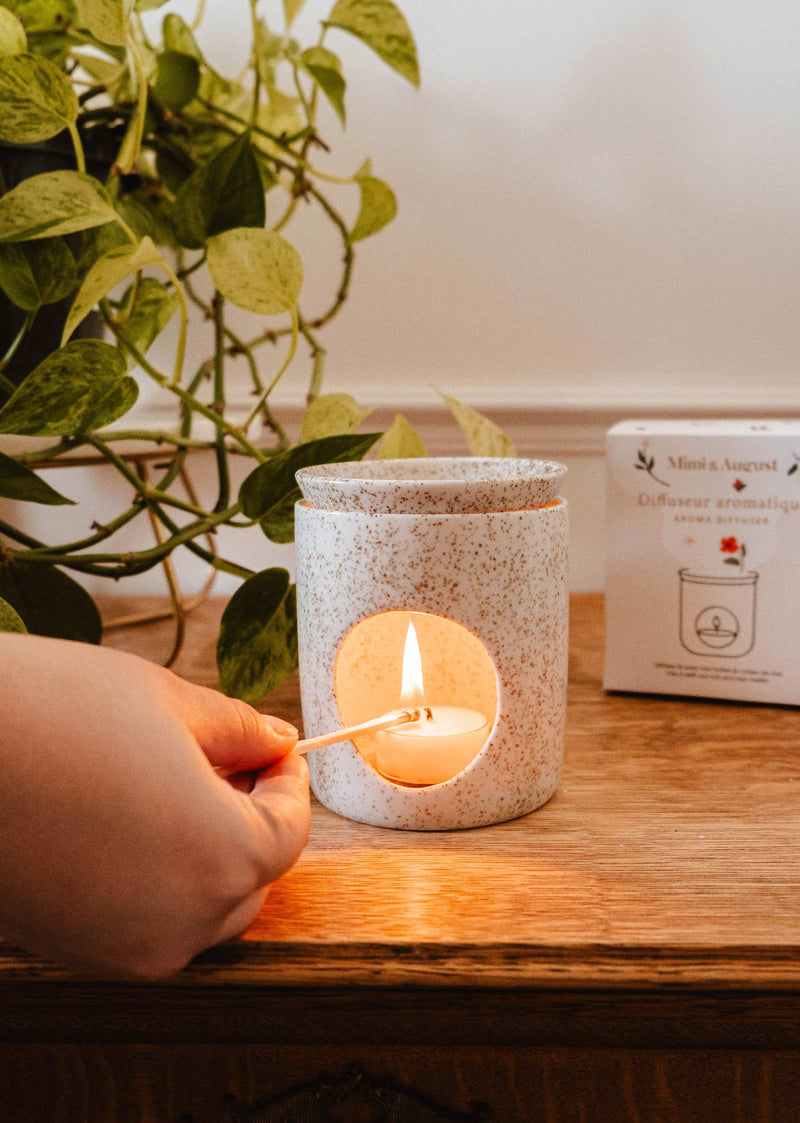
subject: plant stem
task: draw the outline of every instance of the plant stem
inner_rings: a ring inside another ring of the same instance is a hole
[[[208,450],[214,447],[213,442],[182,437],[170,432],[158,430],[138,430],[133,429],[103,431],[96,433],[96,437],[108,444],[120,441],[136,440],[149,442],[158,445],[164,444],[173,445],[179,448]],[[65,453],[89,443],[84,437],[66,439],[40,450],[21,453],[16,457],[21,463],[30,464],[52,460]]]
[[[222,418],[225,408],[224,361],[225,357],[224,310],[224,298],[219,291],[215,290],[212,304],[215,338],[214,365],[214,397],[213,408]],[[218,511],[229,505],[230,495],[230,481],[224,432],[219,429],[216,438],[216,458],[219,487],[218,498],[213,510]]]
[[[290,346],[286,357],[270,383],[262,392],[254,408],[242,427],[243,432],[247,432],[250,425],[292,361],[296,352],[299,332],[298,327],[298,312],[295,305],[291,310],[292,324],[292,334]]]
[[[43,544],[36,539],[28,535],[7,523],[3,520],[0,520],[0,532],[15,541],[35,549],[42,548]]]
[[[205,441],[177,435],[170,432],[158,430],[119,430],[101,431],[94,435],[107,443],[123,440],[145,440],[157,444],[167,443],[182,448],[202,449],[206,450],[214,447],[212,441]]]
[[[115,214],[114,221],[121,227],[128,237],[130,242],[134,245],[138,245],[139,240],[129,225],[125,221],[117,211]]]
[[[326,352],[319,344],[305,322],[301,318],[299,324],[301,332],[311,346],[312,366],[312,375],[307,396],[307,403],[310,404],[319,394],[321,388]]]
[[[88,86],[78,97],[79,106],[83,106],[89,101],[95,97],[106,92],[106,86],[103,84],[95,84],[88,82],[81,82],[72,75],[71,80],[74,84],[80,84]]]
[[[303,107],[309,125],[311,125],[311,119],[310,106],[300,81],[299,69],[296,63],[292,62],[294,84]]]
[[[0,373],[2,373],[9,365],[22,342],[23,338],[33,323],[36,314],[36,310],[28,312],[17,334],[0,362]],[[12,386],[11,394],[18,388],[6,378],[3,385]]]
[[[82,142],[75,122],[71,122],[68,127],[75,152],[77,170],[82,173],[85,173],[86,169],[84,152]]]
[[[140,367],[163,388],[168,389],[180,399],[189,410],[197,412],[211,420],[215,426],[222,429],[250,455],[260,463],[266,459],[264,452],[255,447],[246,437],[243,432],[235,427],[211,408],[204,405],[193,394],[174,384],[164,375],[151,365],[143,354],[129,342],[115,325],[109,323],[109,326],[116,337],[122,341]]]
[[[300,154],[290,147],[289,141],[282,136],[278,136],[260,127],[253,121],[249,122],[236,114],[202,98],[197,99],[211,111],[235,122],[245,128],[249,127],[254,132],[270,140],[288,155],[292,157],[306,172],[324,181],[337,185],[349,186],[355,182],[355,176],[345,177],[337,177],[323,172],[309,164]]]
[[[170,386],[175,386],[179,384],[183,368],[186,344],[188,324],[188,310],[185,293],[183,287],[169,264],[161,254],[160,265],[173,285],[180,303],[180,323],[173,374]]]
[[[99,526],[96,533],[79,540],[54,546],[43,546],[38,550],[31,551],[34,553],[39,552],[47,553],[69,554],[92,546],[112,536],[116,531],[142,513],[144,509],[143,504],[137,503],[127,508],[124,512],[108,523]]]
[[[197,100],[208,110],[236,123],[244,129],[250,127],[255,133],[268,139],[280,148],[286,151],[293,156],[297,156],[288,146],[287,142],[275,134],[271,133],[255,123],[251,124],[240,116],[225,109],[205,99],[198,96]],[[236,130],[229,129],[228,131],[236,135]]]
[[[136,109],[133,116],[134,125],[130,126],[136,129],[130,157],[126,167],[120,169],[126,174],[130,172],[140,151],[141,147],[146,111],[148,88],[144,65],[140,51],[133,35],[129,34],[127,38],[127,46],[133,61],[137,85],[137,98]]]
[[[200,517],[205,517],[209,514],[203,508],[172,496],[159,488],[143,484],[141,476],[131,470],[122,457],[118,456],[111,448],[96,435],[89,435],[86,442],[90,444],[132,484],[137,492],[143,499],[169,505],[188,512]]]
[[[311,185],[310,192],[337,228],[341,236],[344,248],[343,266],[343,274],[335,300],[325,313],[310,322],[309,326],[315,329],[322,328],[335,316],[347,298],[351,281],[354,258],[354,251],[349,239],[349,233],[343,220],[323,195]]]
[[[224,336],[233,345],[225,352],[230,355],[240,354],[244,356],[249,368],[255,392],[259,395],[263,395],[264,387],[252,349],[226,325],[224,325]],[[288,438],[283,428],[273,414],[265,398],[261,404],[261,408],[265,423],[278,439],[278,449],[282,450],[288,447]],[[186,279],[185,284],[186,290],[192,302],[208,316],[213,317],[213,308],[204,301],[195,290],[191,282]]]
[[[230,339],[237,351],[243,354],[248,364],[254,389],[256,394],[263,395],[264,388],[252,350],[244,345],[242,341],[228,329],[226,329],[226,336]],[[288,448],[288,438],[282,426],[274,416],[267,400],[263,399],[261,407],[265,423],[278,439],[278,448],[282,450]]]
[[[250,12],[253,43],[254,85],[250,121],[251,127],[255,127],[257,123],[261,89],[261,71],[258,54],[259,28],[256,9],[258,0],[249,0],[249,8]]]
[[[141,286],[142,270],[138,270],[135,275],[133,283],[130,289],[130,294],[127,302],[127,307],[121,307],[115,321],[122,327],[129,321],[137,300]]]
[[[39,554],[50,549],[38,540],[0,520],[0,532],[13,540],[32,548],[27,551],[12,550],[0,544],[0,553],[4,553],[10,557],[28,559],[36,562]],[[53,564],[100,576],[113,576],[100,566],[78,560],[66,560],[59,554],[53,552],[53,556],[47,559],[48,564]]]
[[[204,15],[206,4],[206,0],[199,0],[197,9],[193,20],[190,25],[190,29],[193,31],[197,30],[201,23]]]
[[[206,251],[204,250],[198,259],[190,266],[186,268],[179,268],[176,272],[177,277],[183,281],[185,280],[204,265],[206,260]]]
[[[220,512],[210,514],[189,524],[155,547],[126,554],[122,563],[114,570],[106,570],[108,576],[124,576],[144,572],[158,564],[178,546],[186,543],[195,537],[209,532],[241,511],[241,505],[237,503]],[[56,553],[9,551],[11,555],[21,560],[45,564],[55,564],[75,568],[88,564],[113,563],[120,561],[120,554],[101,553],[85,554],[77,557],[60,555]]]
[[[323,327],[335,317],[348,296],[351,282],[355,256],[353,248],[349,240],[348,231],[344,221],[327,200],[311,185],[308,190],[338,229],[342,239],[344,249],[342,277],[334,300],[326,311],[311,321],[303,317],[306,327],[317,330]],[[273,342],[291,332],[291,328],[269,329],[245,343],[245,347],[252,348],[268,341]]]
[[[193,539],[185,542],[185,547],[192,553],[201,558],[215,569],[246,579],[254,574],[254,571],[218,556]],[[180,530],[163,511],[157,510],[156,512],[163,523],[172,533],[176,533]]]
[[[285,227],[292,217],[297,207],[299,200],[299,196],[294,193],[284,213],[278,221],[272,226],[272,230],[277,233],[281,231]]]
[[[205,561],[215,569],[245,579],[254,575],[255,571],[246,567],[242,566],[213,554],[193,539],[184,543],[188,550]]]

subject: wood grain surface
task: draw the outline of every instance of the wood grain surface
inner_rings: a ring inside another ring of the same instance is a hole
[[[694,988],[789,991],[800,989],[800,722],[794,709],[636,696],[606,696],[602,690],[602,599],[596,596],[573,597],[566,767],[560,789],[547,806],[520,820],[484,829],[439,834],[396,832],[352,823],[315,804],[310,844],[296,867],[274,886],[260,915],[244,937],[200,956],[171,987],[238,985],[484,988]],[[221,603],[211,601],[190,617],[186,646],[176,670],[195,681],[215,686],[214,650]],[[70,973],[7,947],[0,953],[0,979],[7,983],[73,979]],[[156,659],[168,646],[169,624],[109,633],[109,643]],[[299,724],[298,686],[294,677],[261,706]],[[122,612],[144,607],[139,600],[113,602]]]
[[[602,694],[602,602],[595,596],[573,601],[567,764],[562,785],[550,804],[516,823],[450,834],[408,834],[351,824],[314,804],[311,842],[295,869],[273,887],[261,914],[244,938],[207,951],[175,979],[159,984],[116,983],[83,978],[11,947],[0,948],[0,1119],[30,1123],[214,1123],[233,1119],[352,1123],[489,1120],[493,1123],[798,1123],[800,1116],[800,930],[797,714],[790,709]],[[210,603],[192,616],[179,671],[192,680],[215,686],[214,649],[221,604]],[[169,648],[169,625],[110,633],[113,644],[156,659]],[[295,678],[267,699],[263,708],[300,722]],[[354,1095],[324,1104],[329,1090],[355,1079]],[[407,1106],[383,1114],[387,1093]],[[144,602],[113,602],[119,611],[140,610]]]

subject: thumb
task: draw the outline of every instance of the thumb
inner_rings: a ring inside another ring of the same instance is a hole
[[[290,753],[297,740],[298,732],[294,726],[276,717],[261,714],[243,701],[225,696],[216,691],[179,680],[182,684],[180,692],[180,702],[186,724],[212,765],[231,772],[250,772],[259,771]]]
[[[308,767],[304,757],[292,754],[263,771],[258,777],[249,797],[259,817],[262,835],[261,856],[261,884],[272,882],[288,870],[296,861],[308,841],[310,824],[309,777]]]

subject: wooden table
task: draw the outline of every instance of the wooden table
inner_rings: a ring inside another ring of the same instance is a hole
[[[296,868],[274,887],[258,920],[243,939],[207,952],[170,984],[138,985],[92,982],[8,948],[0,959],[0,1116],[3,1120],[100,1121],[335,1120],[345,1123],[492,1119],[501,1123],[777,1121],[800,1120],[800,723],[794,709],[603,694],[601,598],[573,599],[567,765],[559,792],[546,807],[519,821],[481,830],[436,834],[392,832],[351,823],[315,804],[310,845]],[[214,643],[221,604],[212,602],[193,615],[179,671],[195,681],[214,684]],[[170,626],[114,634],[114,644],[157,658]],[[299,721],[297,682],[292,679],[263,708]]]

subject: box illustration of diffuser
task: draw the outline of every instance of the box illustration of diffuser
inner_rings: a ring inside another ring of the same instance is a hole
[[[726,420],[679,421],[653,420],[619,422],[607,434],[608,532],[606,602],[605,689],[800,705],[800,421]]]

